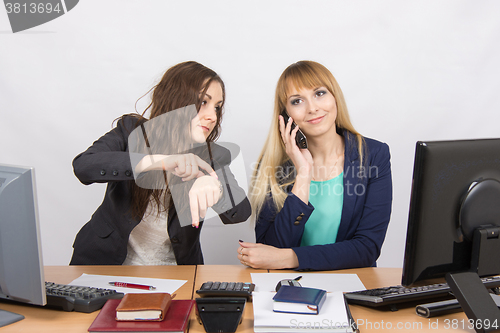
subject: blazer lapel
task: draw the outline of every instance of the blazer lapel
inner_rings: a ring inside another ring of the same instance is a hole
[[[355,187],[359,180],[357,176],[359,169],[359,156],[355,142],[355,138],[349,132],[344,132],[345,143],[344,166],[344,177],[343,181],[344,189],[343,205],[340,226],[337,235],[336,241],[339,242],[345,240],[356,202],[358,196],[355,193]]]

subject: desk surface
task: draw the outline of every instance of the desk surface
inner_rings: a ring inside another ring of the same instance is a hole
[[[197,266],[51,266],[45,267],[45,280],[57,283],[67,284],[84,273],[93,274],[133,276],[143,277],[180,279],[189,281],[177,291],[177,299],[190,299],[196,297],[195,291],[206,281],[236,281],[247,282],[251,281],[250,273],[262,273],[266,270],[256,270],[237,265],[203,265]],[[405,308],[395,312],[384,310],[378,310],[354,305],[350,305],[351,311],[359,326],[360,332],[383,332],[392,330],[412,332],[443,332],[447,331],[462,332],[475,332],[467,327],[467,319],[463,312],[445,316],[428,319],[417,316],[413,307]],[[22,305],[0,302],[0,309],[22,314],[27,318],[23,320],[0,329],[0,333],[17,332],[58,332],[85,333],[97,314],[97,311],[90,314],[52,310],[39,307]],[[395,268],[365,268],[359,269],[343,270],[323,273],[357,274],[367,289],[383,286],[396,285],[400,283],[401,275],[401,269]],[[244,313],[243,321],[236,332],[253,333],[253,314],[252,303],[247,303]],[[190,322],[190,332],[204,332],[203,328],[195,319],[194,310]]]

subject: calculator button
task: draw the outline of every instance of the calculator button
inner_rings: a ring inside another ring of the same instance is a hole
[[[210,290],[212,286],[213,282],[210,281],[208,282],[203,283],[202,288],[201,286],[201,290]]]
[[[246,282],[215,282],[209,281],[204,283],[203,283],[199,290],[195,292],[202,297],[245,297],[247,301],[251,301],[252,292],[256,286],[254,284]]]

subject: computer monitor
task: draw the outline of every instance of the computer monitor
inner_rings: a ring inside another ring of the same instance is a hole
[[[417,142],[415,156],[406,245],[403,267],[402,282],[403,286],[409,286],[421,280],[445,277],[451,289],[470,320],[496,322],[500,325],[500,312],[479,279],[479,276],[500,275],[500,237],[500,139],[473,140]]]
[[[12,166],[0,164],[0,299],[4,299],[31,304],[40,305],[46,305],[45,284],[38,216],[34,169],[29,167]],[[10,312],[0,310],[0,327],[23,318]]]
[[[500,222],[500,139],[417,142],[415,155],[405,254],[403,268],[402,285],[409,286],[420,280],[442,277],[448,272],[477,271],[478,267],[471,264],[472,256],[472,237],[474,229],[482,225],[492,225],[498,229]],[[485,261],[488,257],[496,259],[491,264],[480,265],[479,272],[480,276],[500,274],[500,267],[496,258],[500,252],[494,253],[481,253],[479,258]]]

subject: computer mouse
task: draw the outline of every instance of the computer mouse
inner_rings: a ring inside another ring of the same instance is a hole
[[[292,279],[286,279],[279,281],[275,288],[276,292],[281,288],[281,286],[285,285],[290,286],[301,287],[300,283],[296,280]]]

